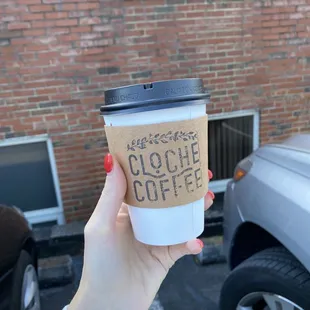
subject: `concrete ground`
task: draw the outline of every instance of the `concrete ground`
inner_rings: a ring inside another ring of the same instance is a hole
[[[179,260],[171,270],[162,285],[159,292],[159,297],[164,309],[169,310],[218,310],[217,306],[221,287],[224,280],[228,272],[227,264],[218,264],[203,266],[199,266],[196,264],[191,256],[187,256],[180,260]]]
[[[154,302],[153,310],[157,309],[174,310],[218,310],[217,305],[221,286],[228,272],[226,264],[219,264],[204,266],[199,266],[194,262],[193,257],[187,256],[178,261],[170,271],[167,277],[163,283],[159,291],[159,301]],[[82,257],[73,257],[74,272],[76,276],[74,282],[68,285],[61,287],[46,289],[41,291],[42,305],[42,310],[55,310],[60,309],[70,302],[78,286],[82,267]]]
[[[83,259],[82,256],[72,257],[73,261],[73,267],[75,276],[73,282],[67,285],[53,288],[45,289],[41,290],[41,300],[42,310],[61,310],[65,305],[69,304],[76,291],[78,287],[81,275],[83,263]]]

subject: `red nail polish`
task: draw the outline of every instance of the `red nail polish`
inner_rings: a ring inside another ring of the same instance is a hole
[[[208,177],[210,181],[213,177],[213,174],[211,170],[208,170]]]
[[[215,198],[215,196],[213,192],[209,190],[207,194],[207,196],[208,194],[213,201]]]
[[[197,239],[197,243],[199,244],[200,248],[203,248],[204,246],[203,240],[202,242],[200,239]]]
[[[109,153],[105,156],[104,161],[104,168],[108,174],[109,173],[112,171],[113,167],[113,158],[111,154]]]

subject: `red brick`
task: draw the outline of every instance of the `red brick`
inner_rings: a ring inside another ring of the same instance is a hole
[[[68,80],[62,80],[58,79],[60,80],[53,80],[45,82],[47,86],[63,86],[70,83]]]
[[[34,117],[29,117],[23,120],[23,122],[27,123],[31,123],[40,122],[44,121],[44,117],[42,116],[32,116]]]
[[[96,9],[100,8],[100,4],[97,2],[93,3],[89,2],[90,3],[81,3],[77,4],[77,9],[80,10],[89,10]]]
[[[33,5],[35,6],[30,6],[30,11],[33,12],[46,12],[53,11],[53,6],[51,5]]]
[[[55,26],[55,21],[51,20],[46,20],[44,21],[33,21],[32,23],[32,27],[35,28],[46,28]]]
[[[68,4],[62,3],[58,5],[56,3],[55,8],[55,10],[60,11],[72,11],[76,9],[76,4]]]
[[[71,32],[76,33],[74,32],[81,33],[86,33],[91,32],[92,29],[91,26],[77,26],[79,27],[75,27],[71,28]]]
[[[67,28],[56,27],[58,28],[49,28],[48,27],[47,32],[49,35],[53,35],[66,34],[70,32],[70,29],[66,27]]]
[[[296,25],[296,21],[294,20],[281,20],[280,23],[281,26],[289,26]]]
[[[280,22],[278,21],[265,21],[267,22],[263,22],[262,25],[264,27],[274,27],[279,26]]]
[[[23,97],[32,96],[34,95],[34,91],[32,90],[16,90],[13,92],[13,96],[16,97]]]
[[[25,75],[32,75],[41,74],[42,72],[41,68],[31,67],[33,68],[29,67],[31,68],[21,68],[19,71],[20,74]],[[26,77],[24,77],[24,80],[26,80]]]
[[[56,23],[56,26],[66,27],[67,26],[74,26],[78,24],[78,20],[76,19],[64,19],[62,20],[58,20],[54,23]]]
[[[39,13],[35,13],[33,14],[23,14],[21,17],[22,20],[27,21],[43,20],[44,18],[44,14]]]
[[[45,15],[47,19],[66,19],[68,17],[68,13],[66,12],[54,12],[50,13],[46,13]]]
[[[77,34],[73,33],[73,34],[64,35],[60,35],[58,38],[59,42],[63,42],[78,41],[80,37],[79,34]],[[85,68],[84,66],[83,68]]]
[[[8,29],[11,30],[18,30],[27,29],[31,27],[30,23],[26,22],[13,22],[8,24]]]
[[[51,115],[47,115],[44,117],[46,121],[55,120],[62,120],[66,119],[66,114],[55,114]]]
[[[17,1],[18,4],[27,5],[36,4],[40,4],[42,3],[41,0],[14,0]]]
[[[31,41],[27,38],[15,38],[11,39],[12,46],[13,45],[25,45],[29,43]]]
[[[79,100],[66,100],[62,101],[62,104],[65,105],[74,105],[81,104],[81,101]]]
[[[28,44],[27,45],[25,48],[25,51],[28,52],[39,51],[37,52],[42,51],[46,51],[50,48],[46,45],[40,45],[32,44],[34,45]],[[31,41],[26,42],[28,43]]]
[[[90,48],[86,50],[84,50],[82,51],[82,55],[88,56],[89,55],[103,54],[105,50],[104,48]]]
[[[90,25],[99,24],[101,23],[101,19],[98,17],[82,17],[84,18],[80,18],[80,25]]]
[[[41,51],[37,53],[37,58],[40,59],[50,60],[54,58],[58,58],[59,56],[59,52],[57,51]]]
[[[43,29],[32,29],[34,30],[28,29],[30,30],[24,30],[23,33],[25,36],[41,36],[45,34],[45,30]]]
[[[17,18],[20,14],[28,12],[28,7],[25,5],[18,5],[16,6],[8,6],[0,8],[0,14],[11,15],[11,14]]]
[[[307,31],[308,27],[306,24],[297,24],[294,28],[297,32],[300,31]]]
[[[276,28],[272,28],[271,31],[273,33],[289,33],[291,31],[289,27],[274,27]]]
[[[49,97],[45,96],[38,96],[36,97],[32,97],[28,98],[28,101],[31,102],[40,102],[49,101]]]
[[[71,94],[65,93],[63,94],[59,94],[51,95],[50,98],[52,100],[70,100],[71,98]]]
[[[57,88],[44,88],[42,89],[37,89],[36,92],[38,95],[52,94],[57,93]]]
[[[50,4],[55,4],[65,2],[62,0],[42,0],[43,3]]]
[[[268,35],[264,35],[262,36],[263,40],[275,40],[279,39],[279,36],[275,34],[272,34]]]
[[[5,98],[12,97],[12,92],[11,91],[7,91],[5,92],[0,92],[0,98]]]
[[[292,7],[281,7],[280,10],[281,13],[289,13],[294,12],[296,11],[296,7],[294,6],[290,6]]]

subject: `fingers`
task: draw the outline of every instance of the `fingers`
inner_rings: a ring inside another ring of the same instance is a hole
[[[205,195],[204,200],[204,209],[205,211],[210,208],[213,204],[214,200],[214,193],[211,191],[207,191],[209,192]]]
[[[206,195],[204,201],[205,202],[204,209],[206,210],[212,206],[213,202],[213,201],[215,198],[215,196],[213,192],[209,190]],[[208,170],[208,175],[209,181],[213,178],[213,174],[211,170]]]
[[[194,239],[182,244],[174,245],[169,247],[169,250],[170,256],[173,262],[177,261],[177,260],[186,255],[193,254],[199,254],[201,251],[203,247],[203,243],[202,241],[198,239]]]
[[[98,202],[95,210],[91,218],[91,220],[97,219],[100,223],[100,225],[108,225],[108,229],[114,226],[116,222],[117,215],[122,205],[127,186],[125,177],[123,172],[120,166],[116,160],[112,158],[111,154],[107,154],[104,161],[104,166],[107,172],[106,182],[100,198]]]
[[[190,254],[199,254],[202,250],[204,245],[202,241],[199,239],[195,239],[187,242],[186,245],[187,248],[190,252]]]
[[[211,170],[208,169],[208,177],[210,181],[213,177],[213,174]]]
[[[128,209],[128,205],[124,203],[123,203],[119,211],[119,214],[124,214],[128,215],[129,213]]]

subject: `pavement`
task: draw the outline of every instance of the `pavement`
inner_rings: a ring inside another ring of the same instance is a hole
[[[225,263],[212,264],[204,266],[197,265],[194,261],[193,256],[186,256],[177,262],[171,269],[168,275],[164,281],[158,293],[158,297],[154,302],[151,309],[156,310],[218,310],[217,305],[221,286],[228,272],[228,269]],[[72,257],[73,263],[73,269],[75,276],[73,282],[64,286],[46,289],[41,290],[42,310],[52,310],[61,309],[70,302],[76,291],[80,279],[83,262],[82,256]]]
[[[70,303],[78,287],[81,276],[83,264],[83,258],[80,254],[79,256],[72,257],[72,265],[73,269],[74,277],[73,281],[69,284],[62,286],[54,287],[46,289],[40,289],[41,301],[41,310],[61,310],[65,306]]]
[[[196,264],[191,256],[186,256],[177,262],[171,270],[162,285],[159,291],[159,298],[165,310],[218,310],[218,302],[221,286],[228,273],[228,269],[226,264],[214,264],[203,266],[199,266]]]

